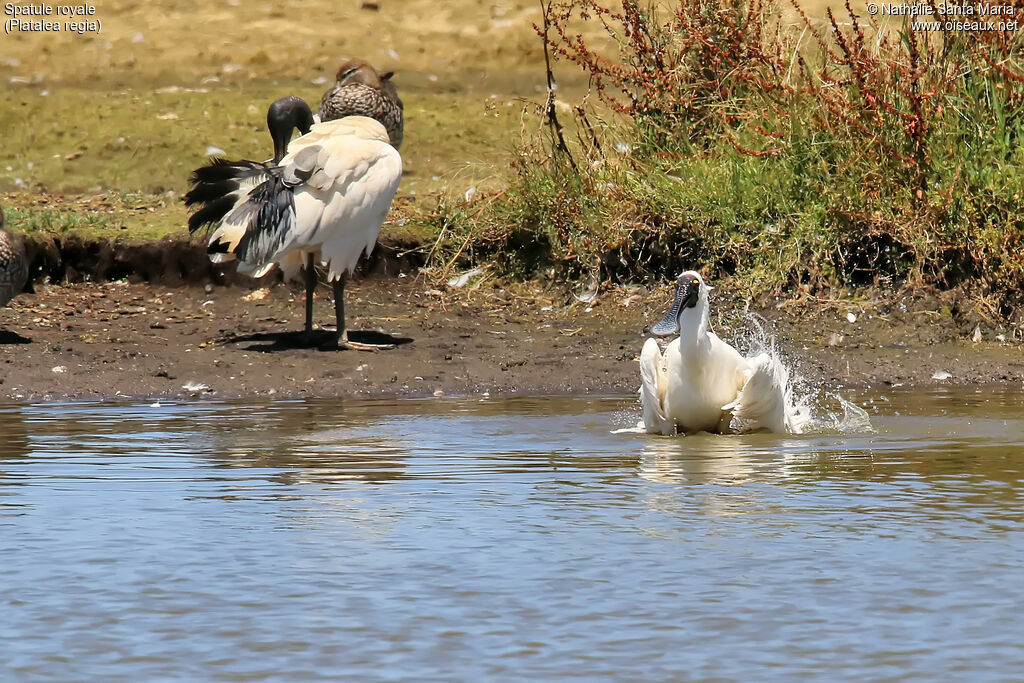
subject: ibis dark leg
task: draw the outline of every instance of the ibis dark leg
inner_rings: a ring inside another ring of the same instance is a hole
[[[307,261],[305,267],[305,284],[306,288],[304,342],[308,345],[312,344],[313,338],[312,317],[313,319],[313,298],[316,285],[317,279],[314,267],[314,253],[307,254]]]
[[[336,335],[338,344],[343,345],[348,342],[347,335],[347,330],[345,326],[344,298],[345,280],[345,276],[343,275],[332,282],[336,317]]]
[[[394,348],[394,344],[375,344],[349,341],[347,329],[345,325],[344,300],[345,276],[343,275],[338,279],[332,282],[335,301],[335,308],[337,328],[336,339],[338,348],[369,351],[375,351]]]

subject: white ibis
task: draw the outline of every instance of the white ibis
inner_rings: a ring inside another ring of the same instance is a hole
[[[268,123],[275,149],[273,162],[215,160],[192,173],[192,187],[185,197],[186,205],[199,207],[189,218],[190,233],[206,225],[216,226],[209,235],[208,252],[215,262],[238,258],[240,272],[260,277],[278,263],[286,279],[293,279],[304,269],[306,291],[305,344],[313,344],[312,305],[316,282],[315,263],[326,266],[334,291],[337,324],[336,341],[341,348],[375,349],[389,346],[349,342],[344,322],[344,284],[363,253],[371,253],[402,175],[402,160],[396,149],[402,138],[402,105],[388,73],[381,77],[367,63],[353,59],[339,70],[338,83],[325,94],[318,123],[304,101],[294,96],[275,101],[268,111]],[[293,129],[298,128],[302,135],[289,143]]]

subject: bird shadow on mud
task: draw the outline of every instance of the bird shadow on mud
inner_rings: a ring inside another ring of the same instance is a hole
[[[23,336],[15,332],[7,330],[0,329],[0,345],[17,344],[27,344],[32,342],[32,339]]]
[[[338,351],[334,330],[316,330],[311,341],[307,342],[305,334],[301,331],[268,332],[239,335],[229,335],[218,340],[222,345],[250,343],[241,350],[268,353],[304,349],[312,349],[324,351]],[[396,337],[382,332],[349,330],[348,334],[349,342],[376,345],[389,345],[398,346],[410,343],[415,340],[408,337]]]

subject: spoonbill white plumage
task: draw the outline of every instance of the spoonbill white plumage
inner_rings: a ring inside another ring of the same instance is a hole
[[[800,433],[803,418],[791,404],[788,387],[788,370],[767,352],[748,359],[708,329],[710,288],[696,271],[687,271],[678,276],[670,312],[650,330],[657,335],[680,334],[662,353],[655,339],[649,338],[643,346],[640,358],[641,380],[640,396],[643,410],[643,427],[647,432],[664,434],[705,432],[732,433],[734,417],[744,431],[765,430],[778,433]]]

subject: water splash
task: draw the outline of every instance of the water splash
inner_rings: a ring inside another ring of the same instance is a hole
[[[791,368],[779,349],[774,337],[767,329],[768,322],[758,314],[747,312],[744,317],[749,324],[748,331],[737,339],[738,347],[742,349],[745,359],[750,363],[753,373],[747,387],[754,385],[780,387],[784,397],[782,409],[784,413],[783,419],[787,433],[802,434],[811,426],[813,419],[808,394],[797,391],[798,381],[794,381]],[[743,410],[738,410],[729,426],[732,430],[739,433],[750,431],[750,424],[744,417]]]
[[[875,433],[876,431],[871,424],[867,411],[837,394],[830,394],[831,398],[837,401],[842,409],[842,414],[829,414],[822,417],[819,428],[823,431],[836,431],[843,434],[852,434]]]
[[[631,433],[638,434],[645,434],[646,430],[642,420],[630,427],[626,427],[612,430],[609,433],[614,435]]]
[[[828,432],[837,432],[845,434],[864,433],[875,433],[867,412],[838,394],[826,394],[823,399],[821,388],[813,381],[799,374],[797,365],[783,356],[779,349],[774,336],[768,330],[768,323],[761,315],[747,312],[744,317],[749,324],[748,331],[736,340],[745,351],[744,356],[749,362],[784,388],[786,420],[787,429],[790,434],[802,434]],[[825,398],[837,401],[842,414],[829,412],[821,407]],[[743,420],[734,418],[731,427],[737,431],[744,431]]]

